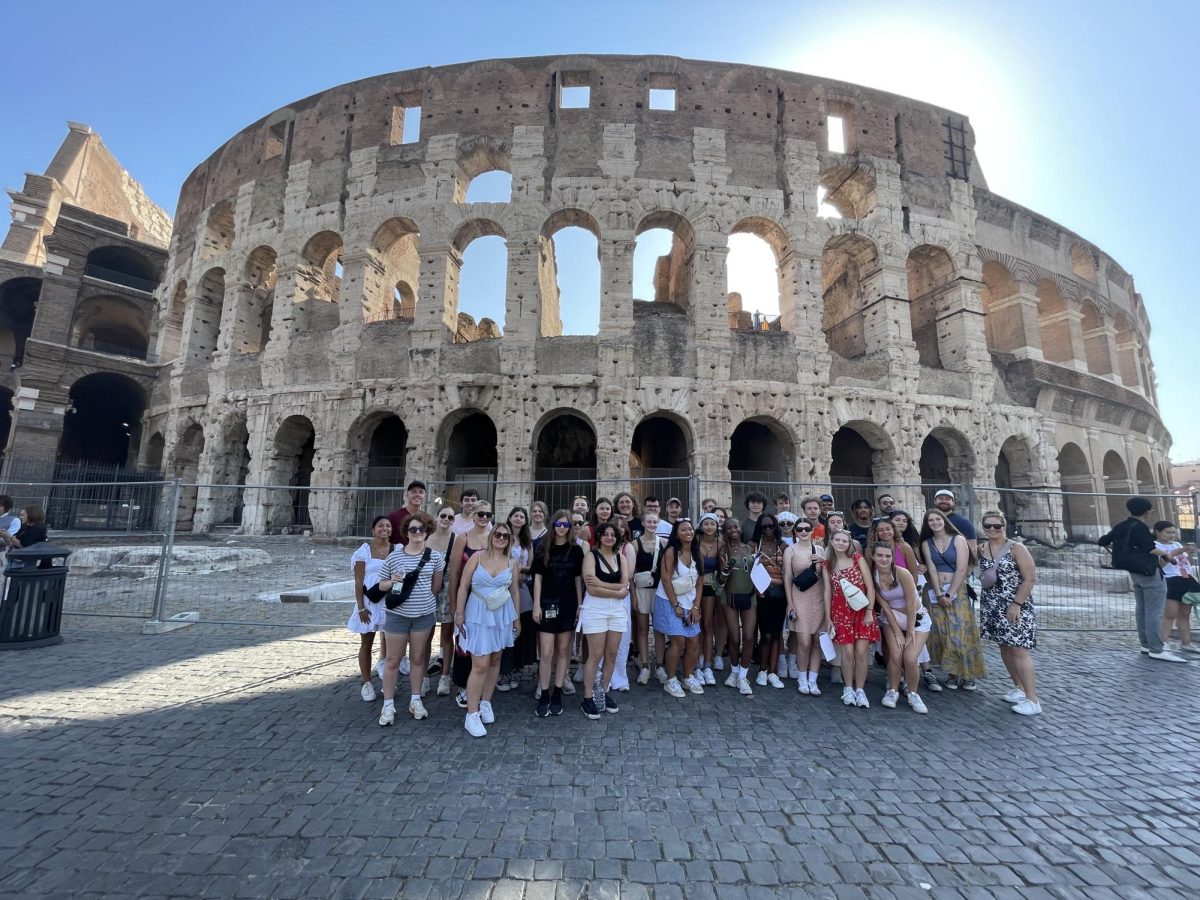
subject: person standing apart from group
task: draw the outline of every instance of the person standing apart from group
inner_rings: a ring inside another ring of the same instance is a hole
[[[1032,593],[1036,580],[1036,567],[1029,552],[1023,545],[1006,538],[1006,517],[998,510],[984,511],[981,522],[986,539],[980,549],[979,572],[982,589],[980,599],[980,629],[982,637],[999,645],[1001,657],[1013,683],[1013,689],[1004,696],[1005,701],[1011,703],[1013,712],[1027,716],[1039,715],[1043,711],[1036,692],[1035,673],[1030,653],[1036,646],[1037,625]]]
[[[1188,549],[1178,543],[1176,526],[1171,522],[1163,520],[1156,523],[1154,527],[1156,548],[1166,554],[1163,558],[1162,569],[1166,584],[1167,592],[1162,629],[1162,638],[1166,647],[1177,653],[1198,654],[1200,650],[1192,641],[1190,626],[1190,616],[1193,605],[1183,601],[1188,593],[1200,593],[1200,585],[1193,575]],[[1173,647],[1169,639],[1173,626],[1178,629],[1179,643]]]

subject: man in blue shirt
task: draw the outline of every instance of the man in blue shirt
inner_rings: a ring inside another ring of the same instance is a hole
[[[949,489],[941,489],[934,494],[934,505],[955,527],[967,540],[973,543],[977,541],[977,532],[970,520],[955,511],[955,495]]]

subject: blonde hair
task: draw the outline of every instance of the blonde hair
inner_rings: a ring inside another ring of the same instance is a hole
[[[999,519],[1002,525],[1007,526],[1007,519],[1002,511],[994,509],[988,509],[983,512],[980,519],[981,524],[990,517]]]

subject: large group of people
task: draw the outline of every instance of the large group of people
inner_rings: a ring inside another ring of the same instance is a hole
[[[996,643],[1012,686],[1003,696],[1017,715],[1036,716],[1042,712],[1031,653],[1037,641],[1034,559],[1024,545],[1010,538],[1004,513],[987,509],[978,520],[982,534],[956,508],[952,490],[937,491],[932,507],[917,517],[898,507],[890,494],[854,500],[848,518],[827,494],[802,498],[794,513],[789,495],[748,494],[741,519],[709,498],[694,523],[678,498],[575,498],[569,509],[550,510],[540,501],[512,508],[503,520],[472,489],[462,492],[457,510],[450,503],[428,513],[425,484],[415,480],[407,486],[405,506],[374,519],[370,537],[351,556],[357,599],[347,627],[360,634],[361,699],[376,701],[373,674],[382,682],[381,726],[394,724],[397,683],[404,674],[410,683],[409,715],[426,718],[425,694],[454,695],[471,736],[483,737],[496,717],[493,694],[520,688],[522,675],[532,674],[533,712],[540,718],[564,713],[564,697],[578,694],[581,711],[589,720],[620,712],[619,694],[655,679],[673,699],[702,694],[726,671],[724,685],[747,697],[758,688],[784,689],[791,680],[802,696],[820,696],[824,687],[840,687],[843,705],[869,709],[866,679],[874,661],[887,669],[881,706],[928,714],[927,695],[945,690],[976,691],[985,671],[981,640]],[[1174,655],[1161,641],[1173,623],[1192,653],[1183,595],[1200,590],[1169,522],[1158,522],[1150,539],[1141,498],[1132,499],[1130,523],[1122,523],[1102,543],[1118,542],[1124,554],[1113,565],[1125,568],[1125,556],[1142,554],[1156,565],[1138,594],[1138,626],[1145,652],[1161,660]],[[380,664],[371,666],[376,634],[381,634]],[[441,659],[430,667],[436,633]]]

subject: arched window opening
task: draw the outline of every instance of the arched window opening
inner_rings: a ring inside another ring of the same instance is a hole
[[[572,499],[581,494],[591,496],[595,491],[595,481],[597,473],[596,436],[590,424],[581,417],[570,413],[562,413],[546,421],[538,433],[535,449],[535,481],[538,482],[535,495],[547,503],[550,509],[569,508]]]
[[[940,247],[925,245],[916,248],[909,254],[906,264],[907,272],[911,329],[921,365],[933,368],[944,368],[939,345],[938,322],[938,310],[948,290],[954,286],[955,270],[950,254]]]
[[[1114,525],[1128,516],[1124,503],[1133,493],[1126,464],[1118,453],[1110,450],[1105,455],[1103,461],[1103,475],[1107,504],[1109,522]]]
[[[156,472],[161,472],[162,468],[165,451],[165,438],[160,432],[156,432],[150,436],[147,446],[145,460],[145,467],[150,470]]]
[[[742,510],[745,495],[751,491],[758,490],[772,497],[789,482],[792,465],[791,443],[779,423],[773,420],[750,419],[742,422],[736,427],[730,439],[727,465],[732,485],[732,502],[735,509]]]
[[[454,181],[454,202],[459,203],[508,203],[511,199],[512,175],[508,151],[502,147],[489,144],[480,144],[473,147],[458,160]]]
[[[862,219],[869,216],[876,206],[876,175],[868,165],[849,165],[831,165],[824,168],[820,174],[817,197],[817,217]]]
[[[191,314],[191,325],[188,342],[188,359],[194,362],[209,360],[219,346],[221,317],[224,297],[224,270],[217,268],[208,271],[202,278],[199,291],[193,302]]]
[[[85,275],[151,294],[157,287],[159,275],[157,267],[141,254],[127,247],[107,246],[94,249],[88,254],[85,265]]]
[[[877,484],[876,463],[884,451],[877,449],[861,432],[856,426],[841,426],[831,439],[831,457],[829,477],[836,508],[849,512],[849,507],[855,498],[869,493],[868,486]]]
[[[364,271],[363,313],[366,322],[415,317],[417,299],[415,285],[419,284],[421,260],[418,250],[420,235],[414,222],[403,218],[391,218],[377,229],[369,244],[368,261]]]
[[[938,489],[948,488],[959,494],[963,485],[972,483],[974,454],[967,439],[958,432],[948,428],[935,428],[927,435],[922,444],[919,462],[919,469],[923,492],[927,506],[932,509],[934,495]]]
[[[276,433],[269,474],[271,484],[291,489],[285,492],[277,490],[267,492],[268,524],[271,528],[311,526],[310,505],[310,489],[315,457],[315,430],[310,420],[303,416],[289,416],[281,425]]]
[[[690,305],[690,288],[692,277],[694,238],[690,224],[677,213],[661,212],[646,217],[638,227],[633,260],[633,299],[661,303],[670,303],[686,312]]]
[[[22,365],[26,342],[31,333],[42,283],[41,279],[24,277],[9,280],[0,285],[0,371],[7,372]]]
[[[211,522],[217,525],[242,525],[245,485],[249,478],[250,459],[249,436],[244,413],[238,412],[226,423],[221,441],[223,451],[218,457],[213,481],[222,487],[211,490],[209,500],[212,505]]]
[[[310,300],[336,302],[340,299],[342,268],[341,258],[343,245],[340,235],[331,231],[323,231],[309,239],[302,251],[300,263],[297,267],[295,276],[296,288],[295,299],[299,301]]]
[[[1085,454],[1075,443],[1066,443],[1057,454],[1057,466],[1064,498],[1063,509],[1064,526],[1070,541],[1091,540],[1098,524],[1098,510],[1095,497],[1092,493],[1094,489],[1092,474]]]
[[[466,188],[465,203],[480,203],[484,202],[507,203],[511,201],[512,183],[512,176],[509,172],[501,170],[493,170],[478,175],[471,180]]]
[[[1071,341],[1069,321],[1071,316],[1066,299],[1056,284],[1048,279],[1044,279],[1037,284],[1038,318],[1044,359],[1051,362],[1067,365],[1074,363],[1074,352]]]
[[[982,269],[982,286],[980,292],[985,314],[985,335],[988,348],[993,351],[1011,352],[1030,345],[1029,336],[1025,334],[1024,325],[1020,309],[1016,302],[1019,295],[1019,285],[1004,266],[993,261],[986,261]]]
[[[136,454],[145,402],[144,391],[129,379],[114,373],[97,373],[80,378],[69,390],[69,405],[64,418],[64,426],[58,449],[59,460],[98,463],[122,467]]]
[[[1090,374],[1104,376],[1113,373],[1112,361],[1109,349],[1109,338],[1107,325],[1094,304],[1086,300],[1082,305],[1082,317],[1081,324],[1087,367]]]
[[[1006,440],[998,454],[994,474],[994,481],[999,493],[999,505],[1006,518],[1010,535],[1023,535],[1022,525],[1028,519],[1046,520],[1049,514],[1048,497],[1020,492],[1033,487],[1032,466],[1033,455],[1025,438],[1014,436]]]
[[[735,330],[752,331],[791,331],[794,304],[785,304],[782,299],[794,297],[794,263],[787,235],[777,224],[765,219],[747,219],[735,226],[728,240],[727,283],[730,327]]]
[[[540,332],[542,336],[575,335],[594,335],[599,333],[600,319],[601,273],[599,255],[599,226],[589,214],[580,210],[563,210],[551,216],[543,227],[539,240]]]
[[[448,429],[443,425],[442,454],[446,461],[446,479],[452,496],[458,497],[468,487],[478,489],[481,499],[493,500],[498,463],[497,448],[497,431],[491,418],[483,412],[472,411],[458,417]]]
[[[234,209],[231,201],[225,200],[215,205],[209,212],[206,223],[201,254],[201,258],[206,260],[232,249],[234,237]]]
[[[630,478],[633,492],[639,499],[651,495],[659,497],[665,510],[666,500],[672,497],[680,498],[685,511],[691,509],[688,489],[691,470],[688,438],[679,423],[665,416],[655,415],[642,420],[633,431],[630,454]]]
[[[193,423],[188,426],[180,437],[176,446],[174,456],[174,473],[182,482],[177,513],[177,528],[181,531],[193,531],[198,495],[199,468],[205,441],[202,427],[198,424]]]
[[[272,247],[262,246],[253,250],[247,259],[244,281],[239,291],[238,304],[234,320],[230,346],[236,353],[257,353],[264,350],[269,339],[277,276],[276,253]]]
[[[1153,470],[1149,462],[1145,457],[1140,457],[1136,465],[1135,471],[1138,492],[1142,494],[1158,494],[1159,488],[1155,481]],[[1165,508],[1162,512],[1166,513]]]
[[[72,346],[96,352],[145,360],[148,346],[147,325],[144,313],[134,304],[117,297],[92,297],[82,302],[77,309],[71,331],[70,339]]]
[[[501,336],[505,317],[508,260],[506,240],[499,226],[492,222],[476,221],[461,227],[453,244],[461,254],[462,265],[455,289],[458,319],[454,343],[464,343]]]
[[[865,308],[880,297],[878,252],[872,242],[856,235],[841,235],[827,242],[822,259],[822,328],[830,350],[843,358],[851,359],[866,355]]]

